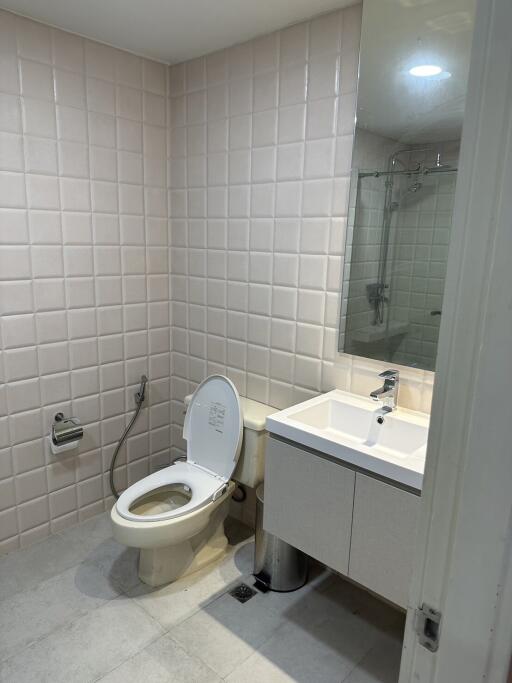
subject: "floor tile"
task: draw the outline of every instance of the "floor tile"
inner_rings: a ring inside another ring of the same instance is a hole
[[[201,659],[221,677],[225,677],[238,665],[246,659],[269,638],[280,624],[282,619],[279,613],[268,606],[267,595],[257,594],[245,603],[241,603],[227,593],[172,629],[171,634],[187,651]]]
[[[81,567],[86,573],[90,567],[95,567],[101,572],[114,588],[124,591],[128,591],[140,585],[141,584],[138,574],[138,563],[139,551],[135,548],[129,548],[110,538],[100,543],[89,552],[77,569],[78,573],[81,574]]]
[[[84,615],[118,596],[120,591],[114,589],[97,567],[90,565],[86,567],[73,568],[41,583],[31,589],[16,594],[0,602],[0,661],[14,654],[21,648],[49,634],[59,627]]]
[[[340,683],[363,659],[381,638],[385,628],[392,627],[373,623],[368,617],[370,610],[357,588],[340,579],[336,579],[327,590],[310,591],[303,602],[298,601],[282,613],[283,622],[267,641],[225,679],[232,682],[254,683],[264,680],[269,682],[294,681],[298,683]],[[396,611],[384,606],[390,625],[398,619]]]
[[[150,683],[220,683],[221,679],[201,661],[189,654],[168,636],[162,636],[139,653],[102,678],[100,683],[139,683],[144,680]]]
[[[176,583],[154,590],[138,580],[138,550],[124,547],[112,539],[109,515],[105,513],[23,550],[0,558],[0,663],[0,681],[21,683],[36,681],[83,683],[102,680],[107,683],[145,681],[149,683],[218,683],[222,680],[244,683],[397,683],[405,616],[375,598],[313,562],[307,585],[292,593],[259,592],[243,605],[227,594],[229,588],[241,581],[253,585],[252,573],[254,546],[246,527],[228,523],[226,530],[231,546],[223,560]]]
[[[399,675],[402,647],[402,641],[401,634],[394,633],[383,636],[358,665],[342,683],[397,683]]]
[[[152,590],[148,587],[141,585],[128,593],[135,601],[164,627],[169,628],[190,616],[225,592],[226,587],[248,572],[252,566],[253,548],[253,542],[246,542],[231,552],[220,562],[164,587]]]
[[[162,630],[148,615],[130,600],[120,597],[78,619],[72,623],[54,631],[47,637],[24,649],[0,665],[0,680],[19,683],[47,682],[58,683],[83,683],[95,680],[121,664],[128,658],[145,648],[148,644],[162,635]]]
[[[61,533],[49,537],[27,548],[13,552],[0,558],[0,600],[11,596],[15,593],[26,590],[82,562],[97,545],[111,536],[110,517],[102,514],[88,520]]]

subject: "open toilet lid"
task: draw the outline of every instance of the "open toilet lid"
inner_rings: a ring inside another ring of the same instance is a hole
[[[185,418],[183,434],[187,442],[187,461],[201,466],[220,477],[225,481],[229,481],[238,461],[241,449],[243,433],[243,419],[239,396],[235,386],[229,379],[221,375],[211,375],[198,386],[191,399]]]

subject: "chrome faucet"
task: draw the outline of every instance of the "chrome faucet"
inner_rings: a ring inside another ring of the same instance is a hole
[[[399,370],[390,369],[380,373],[379,376],[384,379],[384,383],[382,387],[371,392],[370,395],[375,401],[382,400],[383,402],[382,411],[387,413],[396,409],[398,396],[399,384]]]

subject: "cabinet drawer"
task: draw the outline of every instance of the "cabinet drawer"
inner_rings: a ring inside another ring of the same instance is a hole
[[[420,502],[420,497],[359,473],[356,478],[349,574],[351,578],[378,594],[403,607],[407,606],[408,593],[412,570],[417,522]]]
[[[267,444],[265,482],[264,528],[268,531],[330,567],[344,574],[348,572],[355,475],[353,471],[339,464],[328,461],[309,452],[270,437]]]

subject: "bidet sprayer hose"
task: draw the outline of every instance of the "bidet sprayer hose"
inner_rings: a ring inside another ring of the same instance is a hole
[[[110,466],[109,474],[110,488],[115,498],[118,499],[120,495],[117,490],[114,483],[114,470],[116,459],[121,448],[128,435],[139,415],[143,403],[145,399],[145,392],[148,379],[146,375],[142,375],[140,384],[139,391],[135,393],[136,409],[128,425],[124,431],[117,445],[112,458]]]

